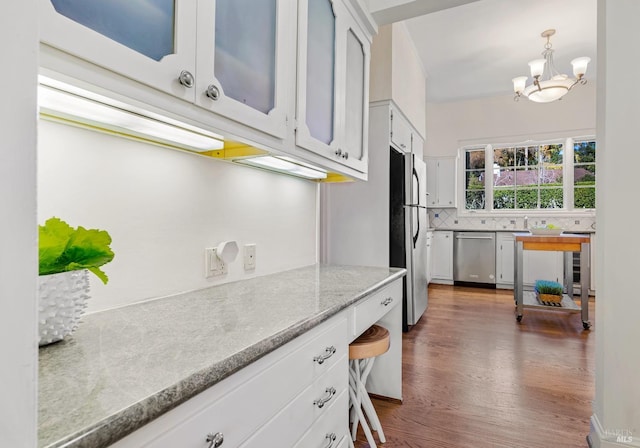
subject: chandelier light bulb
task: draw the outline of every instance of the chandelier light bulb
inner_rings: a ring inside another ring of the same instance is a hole
[[[521,76],[512,79],[513,84],[515,93],[521,93],[525,90],[526,82],[528,78],[525,76]]]
[[[574,78],[562,73],[559,73],[555,66],[553,58],[554,51],[550,39],[555,33],[555,29],[548,29],[540,34],[546,41],[542,54],[543,58],[532,60],[528,63],[533,80],[531,84],[526,85],[528,78],[524,76],[517,77],[512,79],[515,95],[513,99],[517,101],[523,95],[533,102],[548,103],[559,99],[566,95],[577,83],[586,84],[584,77],[590,58],[586,57],[580,57],[571,61]]]
[[[571,63],[573,67],[573,73],[576,78],[580,79],[586,74],[587,66],[591,59],[588,57],[578,57],[580,58],[572,59]]]
[[[530,61],[528,64],[530,68],[531,73],[531,77],[534,78],[541,76],[544,72],[545,65],[546,61],[545,59],[537,59]]]

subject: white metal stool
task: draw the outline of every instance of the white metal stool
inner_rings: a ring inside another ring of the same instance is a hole
[[[383,354],[389,350],[390,337],[388,330],[378,325],[373,325],[354,341],[349,346],[350,371],[349,386],[350,406],[351,404],[350,416],[352,424],[351,431],[352,441],[356,440],[357,427],[360,423],[371,448],[377,448],[371,430],[377,431],[380,442],[385,444],[386,440],[377,414],[365,387],[366,382],[374,363],[375,357]]]

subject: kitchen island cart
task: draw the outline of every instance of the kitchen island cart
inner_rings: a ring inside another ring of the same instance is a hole
[[[590,279],[589,259],[590,247],[590,236],[585,234],[535,235],[528,233],[514,233],[514,255],[515,259],[514,268],[514,298],[516,305],[516,316],[518,323],[522,320],[524,308],[531,308],[561,311],[576,313],[580,311],[584,330],[589,329],[591,325],[588,314],[588,307]],[[537,299],[535,291],[524,291],[523,284],[523,252],[526,250],[559,251],[563,252],[564,277],[562,282],[564,293],[559,306],[542,305]],[[581,299],[579,307],[573,300],[573,252],[580,252],[580,293]]]

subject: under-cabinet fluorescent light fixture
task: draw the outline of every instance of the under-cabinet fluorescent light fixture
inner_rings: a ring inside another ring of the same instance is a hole
[[[39,107],[41,115],[114,132],[128,136],[199,152],[222,149],[224,144],[220,137],[203,129],[181,123],[161,116],[81,89],[41,77],[41,82],[38,94]]]
[[[309,179],[327,179],[327,172],[316,167],[296,161],[287,157],[261,156],[252,158],[235,160],[237,163],[244,164],[292,175]]]

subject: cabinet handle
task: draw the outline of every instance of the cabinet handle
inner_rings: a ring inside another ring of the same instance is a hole
[[[318,363],[319,365],[323,364],[326,360],[333,356],[336,352],[336,350],[335,346],[329,346],[331,347],[326,347],[324,355],[320,355],[313,357],[313,361]]]
[[[194,85],[194,77],[189,71],[185,70],[183,70],[179,75],[178,79],[181,85],[188,88],[192,88]]]
[[[333,446],[333,444],[337,437],[335,433],[327,433],[325,437],[325,439],[328,439],[329,441],[328,446],[327,444],[325,448],[332,448]]]
[[[220,95],[219,89],[214,85],[212,84],[213,85],[209,85],[206,91],[206,96],[215,101],[219,99]]]
[[[221,447],[224,441],[224,438],[222,433],[218,432],[219,433],[212,434],[208,434],[206,438],[206,442],[210,444],[209,445],[208,448],[216,448]]]
[[[341,157],[342,155],[342,151],[341,149],[337,149],[335,152],[336,156]]]
[[[349,153],[345,151],[343,154],[343,156],[342,156],[345,160],[349,158]]]
[[[389,297],[385,299],[381,302],[381,305],[386,306],[393,302],[393,298],[391,297]]]
[[[325,404],[331,400],[336,393],[336,389],[334,387],[330,387],[325,390],[325,391],[327,395],[326,397],[315,400],[314,400],[313,404],[319,408],[323,408]]]
[[[403,143],[402,144],[401,142],[400,147],[404,149],[406,148],[406,145]]]

